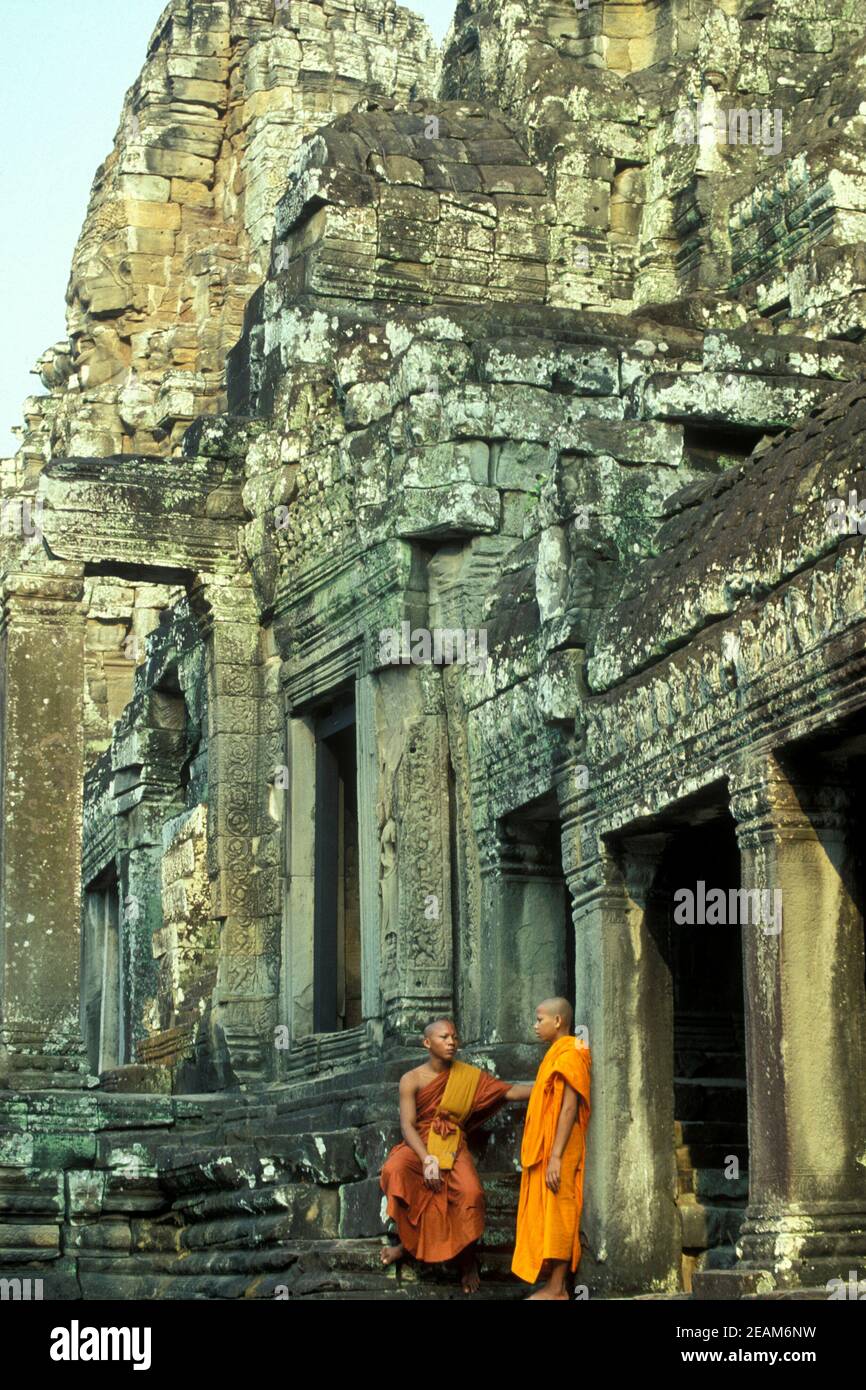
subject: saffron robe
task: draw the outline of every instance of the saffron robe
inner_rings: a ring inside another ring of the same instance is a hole
[[[452,1167],[441,1169],[441,1188],[437,1193],[424,1184],[422,1162],[404,1140],[390,1151],[382,1168],[380,1184],[388,1199],[388,1213],[396,1223],[401,1243],[408,1254],[424,1262],[433,1263],[451,1260],[483,1234],[485,1214],[483,1190],[460,1125],[440,1109],[450,1075],[450,1067],[416,1093],[416,1128],[425,1146],[435,1120],[440,1136],[461,1129]],[[480,1068],[478,1082],[465,1127],[471,1131],[500,1108],[510,1086]]]
[[[521,1149],[522,1173],[512,1271],[527,1283],[537,1283],[546,1260],[568,1260],[571,1269],[576,1271],[580,1257],[579,1225],[583,1200],[586,1132],[590,1114],[591,1053],[587,1045],[570,1035],[556,1040],[549,1048],[539,1068],[529,1102]],[[547,1187],[546,1173],[558,1125],[566,1081],[578,1094],[578,1110],[575,1122],[562,1154],[559,1192],[554,1193]]]

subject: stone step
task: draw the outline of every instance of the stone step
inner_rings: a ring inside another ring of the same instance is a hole
[[[373,1275],[378,1279],[388,1277],[379,1260],[385,1238],[360,1240],[283,1241],[279,1245],[249,1249],[230,1248],[222,1249],[144,1251],[122,1254],[112,1250],[82,1252],[80,1262],[82,1269],[105,1274],[158,1276],[174,1273],[181,1277],[210,1274],[221,1276],[268,1273],[285,1276],[296,1267],[309,1274],[330,1273]],[[510,1279],[511,1253],[488,1249],[485,1244],[480,1255],[483,1268],[490,1279]],[[405,1261],[400,1264],[401,1278],[411,1281],[437,1279],[437,1270]]]
[[[683,1288],[689,1296],[693,1291],[695,1276],[699,1278],[708,1271],[732,1269],[738,1262],[734,1245],[724,1244],[706,1250],[698,1251],[683,1251],[681,1262]]]
[[[39,1302],[39,1292],[35,1281],[41,1281],[41,1301],[76,1300],[81,1297],[77,1274],[76,1261],[72,1258],[62,1256],[48,1263],[23,1261],[14,1265],[0,1260],[0,1279],[9,1281],[20,1280],[22,1284],[20,1291],[23,1296],[28,1287],[25,1281],[29,1281],[30,1300]],[[15,1295],[10,1291],[10,1300]]]
[[[278,1249],[195,1252],[188,1255],[81,1256],[78,1274],[86,1298],[106,1297],[113,1284],[113,1298],[233,1298],[273,1299],[277,1297],[306,1298],[340,1297],[446,1299],[462,1294],[455,1266],[432,1269],[405,1261],[386,1271],[380,1263],[381,1241],[288,1242]],[[486,1284],[489,1297],[525,1297],[526,1289],[510,1272],[511,1255],[481,1250],[482,1289]]]
[[[163,1187],[181,1203],[187,1195],[199,1196],[205,1192],[249,1187],[251,1178],[266,1183],[268,1174],[294,1181],[346,1183],[378,1175],[389,1150],[400,1140],[399,1129],[374,1124],[308,1133],[281,1130],[260,1135],[254,1142],[237,1140],[224,1146],[215,1159],[215,1141],[205,1145],[160,1142],[153,1150],[153,1160],[159,1167]],[[489,1176],[503,1171],[517,1172],[518,1137],[513,1126],[501,1127],[496,1133],[470,1135],[470,1147],[479,1171]]]
[[[357,1127],[364,1124],[381,1123],[390,1126],[398,1122],[398,1092],[396,1082],[391,1086],[381,1082],[357,1087],[347,1087],[343,1093],[337,1092],[331,1095],[312,1094],[308,1104],[295,1102],[276,1104],[276,1123],[286,1133],[315,1133],[322,1129]]]
[[[339,1194],[337,1189],[305,1183],[301,1184],[277,1184],[266,1187],[228,1192],[218,1192],[185,1204],[183,1213],[187,1223],[182,1229],[180,1242],[182,1247],[190,1249],[206,1244],[262,1243],[266,1232],[272,1238],[332,1238],[338,1235]]]
[[[706,1144],[696,1141],[686,1145],[681,1145],[675,1149],[675,1154],[678,1171],[687,1172],[697,1168],[710,1168],[719,1167],[724,1168],[729,1165],[731,1158],[735,1157],[738,1161],[741,1174],[748,1171],[748,1145],[744,1142],[732,1142],[728,1141],[723,1143]]]
[[[482,1285],[478,1292],[470,1296],[464,1295],[456,1278],[453,1284],[436,1287],[426,1286],[407,1287],[403,1286],[383,1291],[340,1289],[299,1293],[297,1297],[320,1301],[436,1301],[517,1301],[527,1298],[527,1286],[515,1283],[515,1287]]]
[[[697,1268],[702,1271],[732,1269],[737,1263],[736,1247],[732,1244],[723,1244],[709,1249],[697,1256]]]
[[[276,1180],[329,1184],[362,1179],[367,1175],[367,1168],[358,1151],[357,1131],[341,1130],[314,1135],[284,1134],[264,1136],[257,1146],[239,1142],[220,1147],[190,1148],[175,1146],[160,1151],[160,1174],[164,1190],[173,1197],[178,1208],[209,1193],[247,1189],[252,1185],[271,1184]]]
[[[748,1150],[748,1131],[747,1122],[745,1118],[741,1120],[728,1120],[724,1121],[692,1119],[682,1119],[674,1122],[674,1142],[677,1147],[684,1146],[725,1147],[725,1152],[741,1153],[745,1156]]]
[[[749,1185],[747,1170],[735,1178],[726,1176],[726,1168],[705,1166],[679,1171],[677,1188],[680,1195],[692,1194],[700,1201],[718,1201],[745,1204],[748,1198]]]
[[[64,1210],[64,1187],[63,1174],[39,1168],[5,1167],[0,1174],[0,1221],[4,1217],[14,1220],[63,1218]]]
[[[677,1206],[680,1217],[682,1234],[682,1246],[684,1250],[705,1250],[723,1245],[735,1244],[745,1213],[744,1205],[725,1206],[717,1203],[699,1202],[690,1194],[677,1199]]]

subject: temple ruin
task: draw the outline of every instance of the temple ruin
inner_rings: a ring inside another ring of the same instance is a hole
[[[866,861],[860,769],[866,770],[866,473],[857,438],[866,439],[866,14],[856,0],[460,0],[445,46],[395,0],[169,0],[95,182],[67,288],[67,338],[44,353],[14,458],[3,462],[0,1029],[0,1272],[45,1281],[45,1298],[436,1298],[460,1295],[423,1270],[381,1271],[381,1162],[396,1133],[396,1085],[429,1018],[454,1013],[468,1058],[514,1080],[535,1074],[530,1010],[552,992],[573,997],[595,1059],[580,1278],[592,1295],[721,1298],[814,1290],[866,1263]],[[514,1112],[491,1124],[478,1155],[488,1197],[484,1296],[521,1296],[508,1271],[519,1173]]]

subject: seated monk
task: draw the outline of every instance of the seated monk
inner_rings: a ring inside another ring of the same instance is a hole
[[[381,1173],[381,1186],[388,1199],[388,1213],[396,1223],[400,1244],[382,1250],[382,1263],[388,1266],[406,1254],[428,1264],[459,1260],[463,1292],[474,1293],[480,1285],[476,1245],[484,1230],[484,1193],[465,1139],[466,1130],[474,1128],[508,1101],[527,1100],[533,1087],[500,1081],[483,1070],[454,1059],[460,1042],[453,1021],[439,1018],[426,1027],[423,1040],[429,1059],[402,1077],[399,1086],[402,1140],[388,1154]]]
[[[573,1015],[571,1005],[563,998],[551,998],[538,1005],[534,1030],[538,1040],[550,1044],[539,1068],[527,1112],[521,1150],[522,1173],[517,1222],[517,1235],[511,1270],[521,1279],[532,1284],[545,1272],[547,1279],[543,1288],[530,1296],[532,1300],[569,1300],[565,1284],[568,1269],[576,1271],[580,1257],[579,1225],[583,1198],[586,1132],[590,1113],[591,1054],[588,1045],[571,1034]]]

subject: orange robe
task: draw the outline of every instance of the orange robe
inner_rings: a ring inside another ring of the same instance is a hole
[[[512,1271],[525,1282],[536,1283],[545,1260],[568,1260],[572,1270],[576,1270],[580,1259],[579,1223],[582,1209],[586,1131],[590,1113],[591,1054],[588,1046],[571,1035],[556,1040],[549,1048],[539,1068],[529,1102],[521,1150],[522,1173]],[[562,1155],[559,1193],[554,1193],[546,1186],[546,1172],[561,1111],[566,1080],[578,1093],[578,1115]]]
[[[452,1168],[441,1172],[442,1186],[437,1193],[425,1185],[421,1161],[407,1143],[401,1141],[389,1153],[382,1168],[380,1184],[388,1199],[388,1213],[396,1223],[400,1239],[407,1253],[424,1262],[433,1263],[450,1260],[483,1234],[485,1214],[484,1195],[471,1154],[462,1138]],[[500,1108],[511,1084],[496,1079],[482,1069],[467,1127],[473,1129]],[[425,1145],[437,1109],[443,1098],[449,1074],[447,1070],[416,1093],[416,1127]]]

